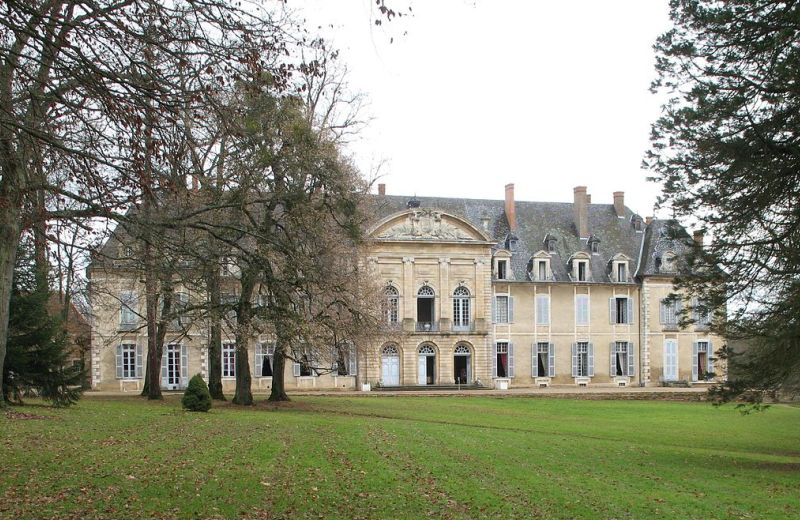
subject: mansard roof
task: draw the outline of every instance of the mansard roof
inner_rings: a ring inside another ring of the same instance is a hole
[[[655,275],[674,275],[686,269],[685,259],[694,247],[694,242],[683,226],[673,219],[654,219],[646,228],[644,245],[638,275],[642,276]],[[664,259],[672,253],[679,262],[675,269],[669,270],[662,268]]]
[[[549,234],[557,239],[555,251],[551,253],[551,269],[556,281],[569,281],[568,260],[575,253],[581,251],[588,253],[591,259],[592,280],[599,282],[610,281],[608,267],[610,259],[621,252],[634,260],[633,270],[641,250],[644,233],[636,231],[631,222],[634,213],[626,207],[624,217],[618,217],[612,204],[588,204],[589,231],[600,239],[598,254],[591,254],[586,239],[581,240],[577,235],[573,219],[573,203],[515,201],[517,228],[514,234],[517,241],[512,249],[507,242],[510,231],[503,200],[427,197],[416,196],[421,208],[435,209],[463,218],[497,242],[496,249],[509,249],[512,254],[511,266],[515,280],[528,280],[527,266],[530,259],[535,253],[546,248],[545,237]],[[378,195],[376,199],[379,220],[406,209],[411,196],[396,196]]]

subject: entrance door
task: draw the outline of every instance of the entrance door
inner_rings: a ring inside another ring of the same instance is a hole
[[[678,379],[678,359],[677,340],[666,340],[664,344],[664,371],[663,376],[665,381],[674,381]]]
[[[385,354],[382,357],[382,383],[387,386],[397,386],[400,384],[399,373],[399,355]]]
[[[471,379],[470,370],[469,356],[461,355],[456,355],[454,358],[454,381],[458,384],[468,384]]]
[[[424,355],[419,355],[418,364],[418,385],[427,385],[427,362],[428,356]]]
[[[174,390],[179,388],[181,383],[181,352],[180,345],[166,345],[167,353],[167,372],[166,385],[167,389]]]

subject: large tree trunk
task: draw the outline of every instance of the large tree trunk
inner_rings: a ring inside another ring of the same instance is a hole
[[[206,278],[206,282],[211,310],[210,315],[210,334],[208,342],[208,362],[209,370],[208,381],[209,391],[212,399],[221,400],[226,400],[223,393],[222,380],[221,346],[222,342],[222,322],[220,308],[221,302],[219,278],[219,267],[216,262],[212,262],[208,271]]]
[[[164,399],[161,390],[161,364],[163,351],[159,348],[158,335],[157,311],[158,303],[158,281],[151,243],[145,242],[144,249],[146,308],[148,355],[148,391],[147,396],[149,400]]]
[[[285,391],[285,341],[279,335],[277,339],[273,360],[273,375],[271,392],[268,401],[273,402],[288,401],[290,400]]]
[[[17,250],[19,243],[21,231],[20,212],[19,207],[4,193],[0,193],[0,407],[5,406],[5,400],[2,391],[3,386],[4,364],[7,348],[7,342],[9,318],[9,308]]]
[[[241,293],[237,307],[236,348],[236,388],[232,403],[239,405],[253,405],[253,398],[251,388],[252,378],[250,372],[249,359],[249,344],[252,334],[252,313],[251,300],[255,286],[253,273],[243,273],[241,283]]]

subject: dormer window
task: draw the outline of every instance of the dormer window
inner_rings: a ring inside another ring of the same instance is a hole
[[[577,281],[587,281],[588,277],[588,261],[576,261],[576,267]]]
[[[507,279],[507,275],[508,261],[504,259],[500,259],[502,260],[497,260],[497,279],[502,280]]]
[[[630,281],[630,272],[629,268],[631,259],[627,256],[621,253],[615,255],[610,262],[610,274],[609,276],[612,282],[622,283],[626,283]]]
[[[552,280],[553,278],[550,267],[550,256],[544,251],[538,251],[532,258],[528,265],[529,277],[532,281],[543,281]]]
[[[643,230],[643,222],[641,217],[637,215],[633,215],[631,218],[631,223],[635,231],[640,232]]]
[[[667,273],[673,273],[677,271],[677,256],[672,251],[668,251],[661,256],[661,262],[659,266],[659,271]]]
[[[547,252],[552,253],[556,251],[556,246],[557,242],[557,238],[547,233],[544,240],[545,246]]]
[[[588,242],[589,249],[592,254],[599,254],[599,248],[600,240],[594,235],[593,235],[589,237]]]

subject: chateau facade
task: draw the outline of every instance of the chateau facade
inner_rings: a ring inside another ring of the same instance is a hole
[[[571,203],[515,201],[513,184],[508,184],[502,200],[390,197],[381,184],[377,198],[378,214],[370,232],[366,263],[385,288],[385,317],[392,333],[374,345],[354,345],[333,370],[318,372],[304,363],[288,363],[285,376],[287,389],[345,389],[418,385],[477,385],[500,388],[560,385],[653,386],[680,381],[700,385],[725,376],[725,369],[712,355],[723,343],[709,332],[709,316],[694,314],[694,325],[680,327],[680,308],[693,305],[687,298],[671,298],[673,278],[685,264],[686,255],[703,240],[700,234],[691,237],[673,221],[643,219],[625,206],[623,192],[614,192],[612,204],[593,204],[584,187],[575,187]],[[121,263],[103,262],[90,267],[94,324],[92,331],[92,385],[98,389],[136,391],[142,387],[147,335],[140,322],[142,285]],[[168,389],[182,389],[195,372],[207,376],[207,327],[199,322],[167,336],[162,364],[162,385]],[[254,338],[250,361],[255,390],[271,387],[273,338],[266,334]],[[229,334],[222,348],[223,386],[233,389],[235,347]],[[105,246],[106,254],[125,256],[125,245],[112,239]]]

